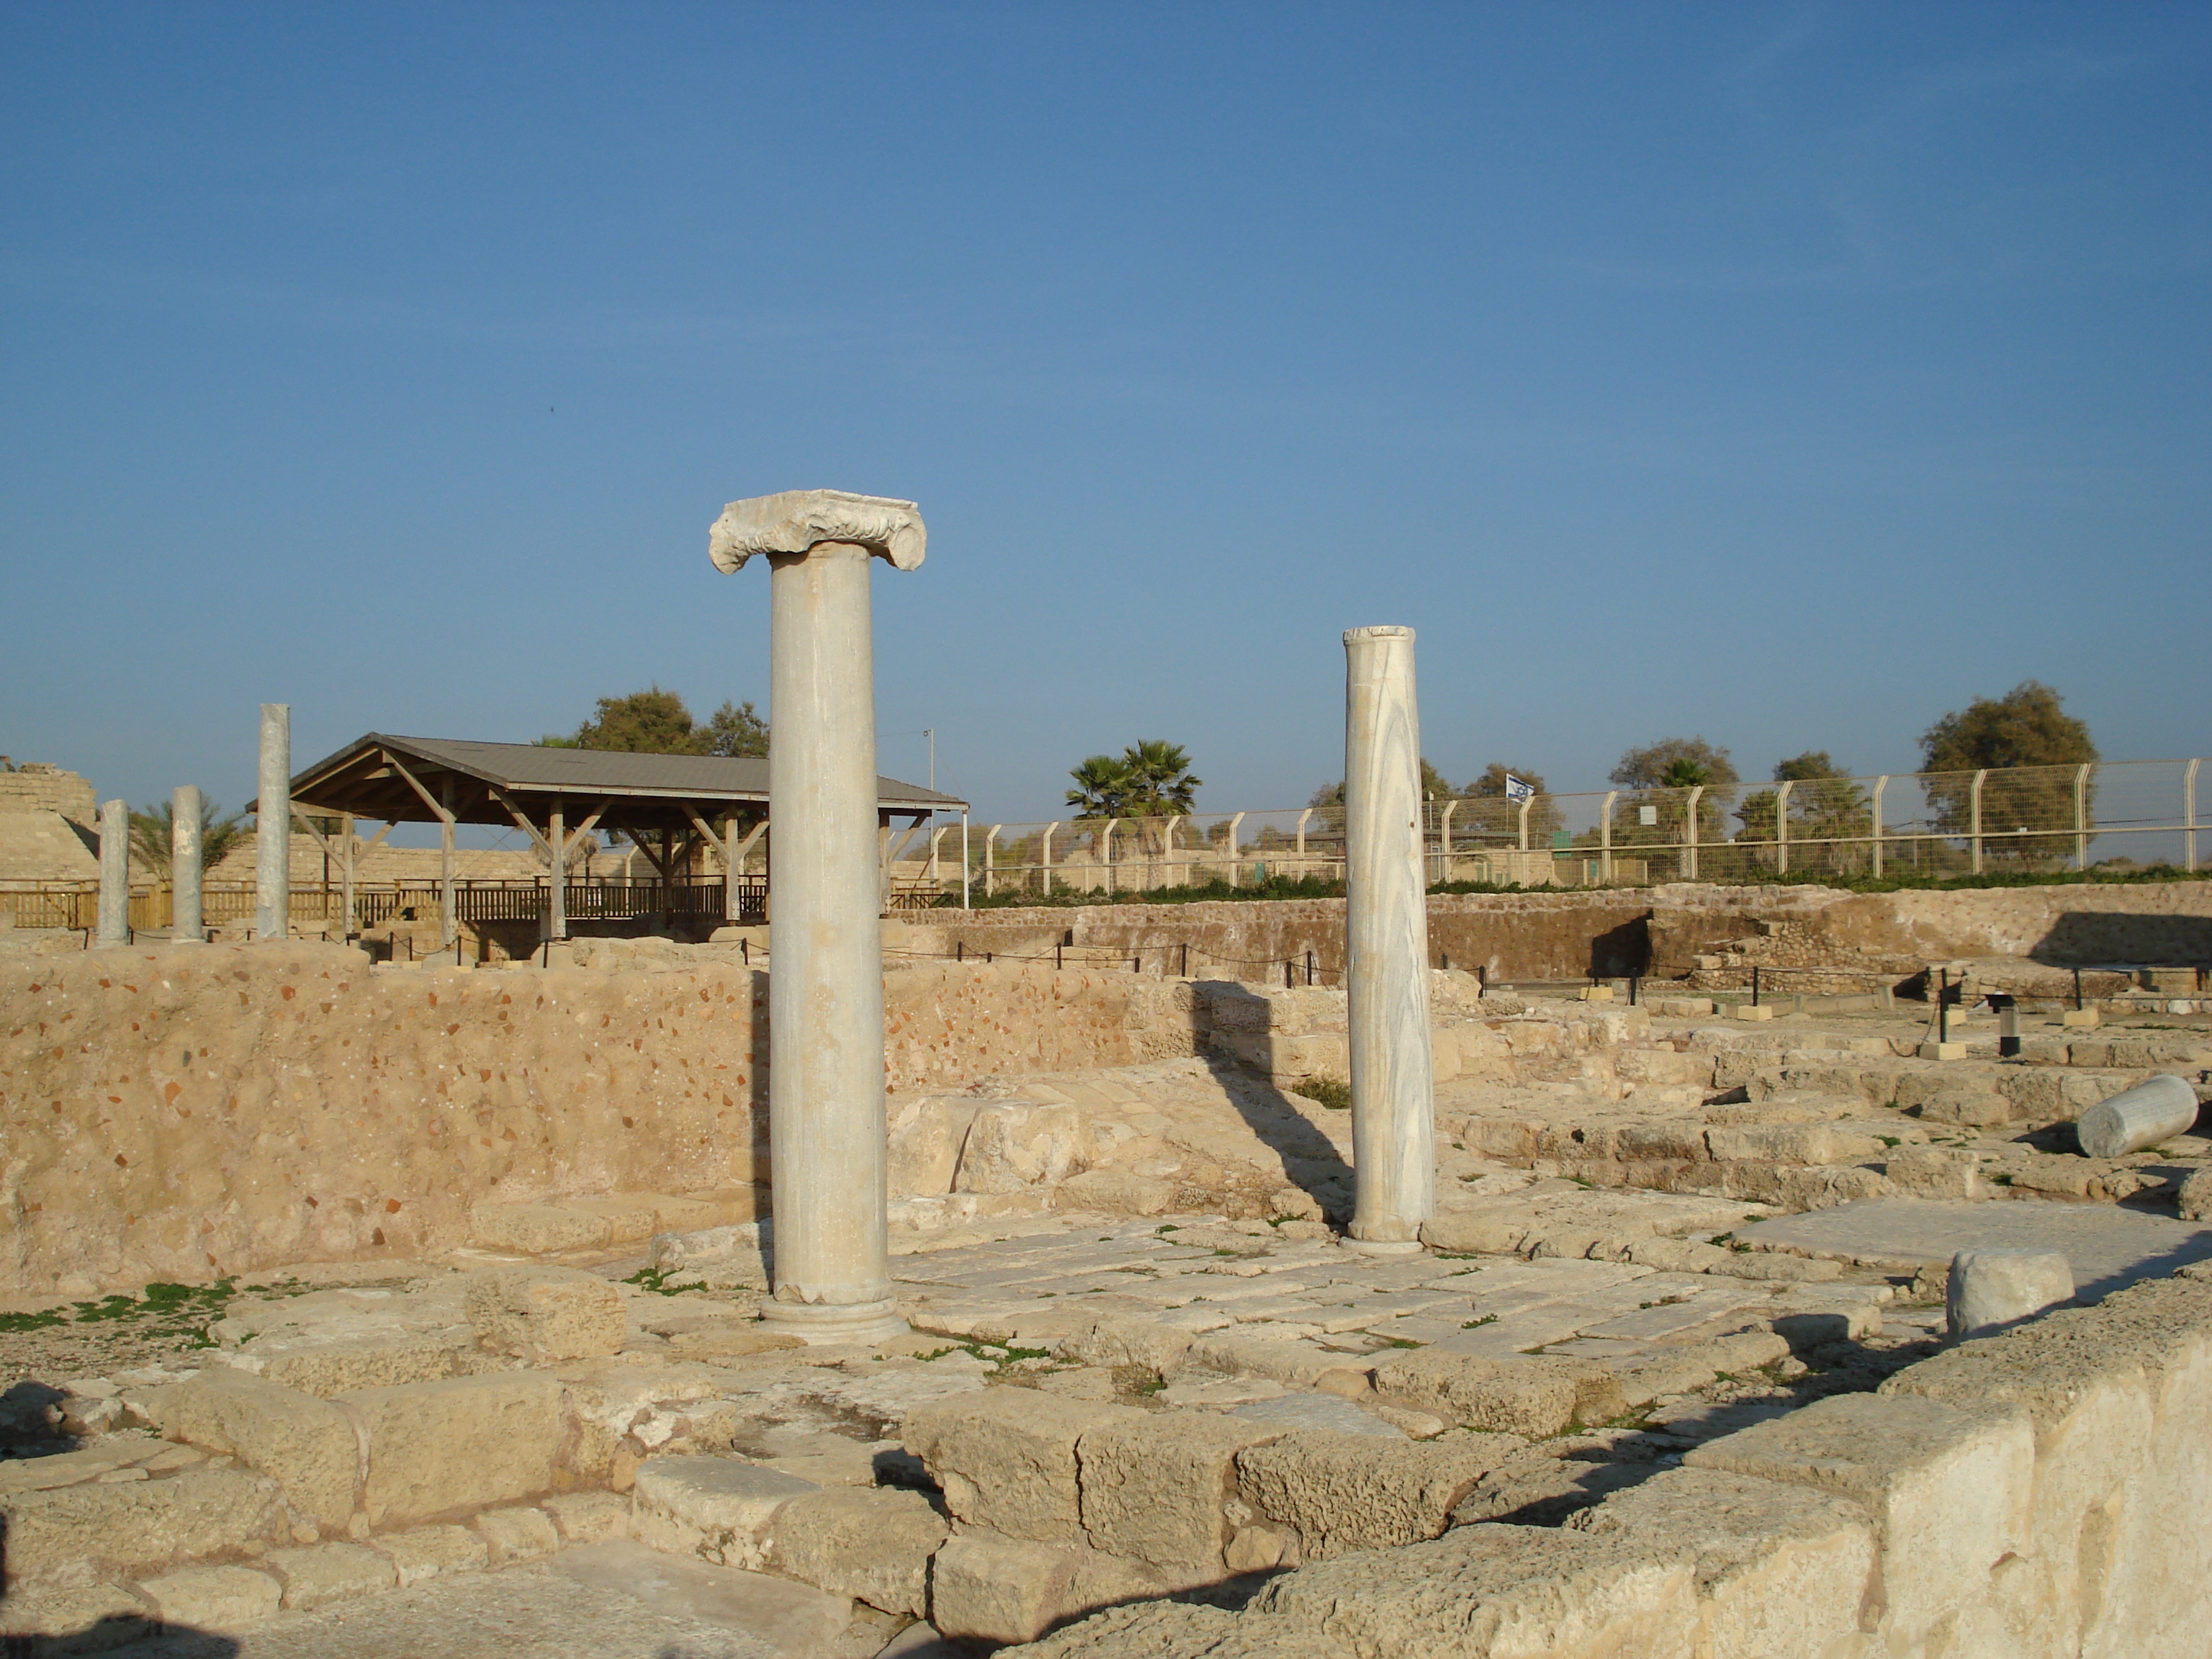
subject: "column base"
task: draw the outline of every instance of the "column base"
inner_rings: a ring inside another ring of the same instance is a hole
[[[1345,1247],[1367,1254],[1381,1255],[1409,1255],[1421,1253],[1425,1248],[1419,1240],[1370,1240],[1347,1236],[1344,1242]]]
[[[909,1334],[910,1328],[897,1314],[892,1298],[849,1304],[787,1303],[771,1299],[762,1304],[763,1329],[798,1337],[810,1346],[878,1343]]]

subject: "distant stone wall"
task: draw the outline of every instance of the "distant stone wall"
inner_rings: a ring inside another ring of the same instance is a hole
[[[303,945],[116,950],[0,960],[0,1291],[73,1292],[159,1277],[191,1279],[292,1261],[407,1256],[465,1243],[472,1205],[616,1193],[746,1192],[766,1177],[766,974],[711,959],[641,971],[376,969],[351,948]],[[992,1073],[1071,1069],[1195,1052],[1189,988],[1119,975],[925,963],[887,975],[888,1085],[899,1091],[960,1085]]]
[[[51,811],[88,828],[97,822],[97,799],[91,782],[79,775],[47,763],[29,763],[0,772],[0,814]]]
[[[2212,881],[2078,885],[1858,895],[1819,887],[1671,884],[1651,889],[1430,896],[1428,908],[1432,965],[1486,970],[1494,980],[1558,981],[1641,974],[1674,978],[1692,973],[1697,958],[1747,936],[1788,933],[1805,960],[1847,961],[1868,956],[1905,974],[1919,963],[1969,957],[2025,956],[2060,965],[2125,963],[2212,965]],[[916,929],[916,948],[1050,958],[1055,942],[1066,941],[1071,961],[1143,953],[1147,969],[1178,965],[1187,945],[1193,975],[1279,980],[1285,959],[1301,963],[1309,951],[1326,971],[1343,962],[1343,901],[1310,900],[1014,908],[965,913],[931,912]]]

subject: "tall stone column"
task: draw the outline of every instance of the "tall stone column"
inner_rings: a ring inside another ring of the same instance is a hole
[[[129,923],[129,820],[127,802],[118,799],[101,803],[99,811],[100,842],[100,871],[95,939],[96,945],[103,946],[128,945],[131,936]]]
[[[258,940],[284,939],[289,934],[290,834],[289,705],[262,704],[256,836],[257,869],[255,936]]]
[[[196,786],[179,786],[172,794],[172,862],[173,919],[171,936],[173,942],[203,942],[204,939],[203,887],[204,810],[201,792]]]
[[[763,1307],[763,1322],[815,1343],[878,1340],[903,1332],[888,1275],[884,1023],[870,592],[872,560],[880,556],[903,571],[924,559],[925,529],[914,503],[814,489],[731,502],[712,530],[709,553],[718,569],[734,573],[757,553],[769,560],[771,611],[770,880],[773,896],[769,1095],[774,1202],[773,1300]]]
[[[1346,631],[1347,671],[1345,805],[1346,822],[1346,974],[1356,1200],[1351,1234],[1362,1248],[1382,1253],[1417,1251],[1420,1225],[1433,1213],[1435,1163],[1419,744],[1412,628],[1372,627]]]

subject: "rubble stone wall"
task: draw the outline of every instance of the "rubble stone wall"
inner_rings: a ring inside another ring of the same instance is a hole
[[[0,960],[0,1291],[64,1291],[242,1271],[286,1261],[404,1257],[466,1243],[471,1206],[616,1193],[743,1193],[766,1178],[766,974],[711,959],[646,971],[372,969],[362,951],[333,945],[146,947]],[[989,1075],[1117,1065],[1195,1052],[1189,988],[1127,975],[923,963],[887,975],[888,1080],[894,1091],[956,1085]]]
[[[2016,955],[2063,966],[2111,963],[2212,964],[2212,881],[1854,894],[1819,887],[1670,884],[1650,889],[1508,894],[1434,894],[1429,900],[1430,945],[1437,962],[1511,981],[1563,981],[1589,975],[1688,975],[1700,956],[1746,936],[1784,928],[1822,959],[1904,958],[1917,962]],[[1019,908],[930,915],[923,932],[941,949],[1048,957],[1062,939],[1085,957],[1146,951],[1148,969],[1188,945],[1192,973],[1263,980],[1280,975],[1282,963],[1312,951],[1325,972],[1342,965],[1343,901],[1314,900]]]

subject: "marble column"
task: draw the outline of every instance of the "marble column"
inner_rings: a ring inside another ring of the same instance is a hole
[[[290,831],[289,705],[262,704],[256,836],[257,870],[255,937],[258,941],[289,938]]]
[[[129,923],[130,872],[129,868],[129,815],[127,803],[120,799],[103,802],[99,808],[100,874],[94,944],[104,946],[128,945],[131,937]]]
[[[200,790],[195,786],[179,786],[173,793],[171,865],[173,898],[172,942],[204,942],[203,888],[204,807]]]
[[[1350,1235],[1364,1249],[1382,1253],[1417,1252],[1420,1225],[1433,1213],[1435,1158],[1419,745],[1412,628],[1374,627],[1348,630],[1345,799],[1346,846],[1346,977],[1356,1199]]]
[[[926,532],[914,503],[814,489],[731,502],[712,530],[709,555],[719,569],[734,573],[757,553],[769,562],[771,617],[770,878],[772,898],[769,1097],[774,1204],[772,1300],[763,1306],[763,1322],[815,1343],[880,1340],[902,1333],[888,1274],[884,1023],[870,586],[875,557],[906,571],[923,562]]]

